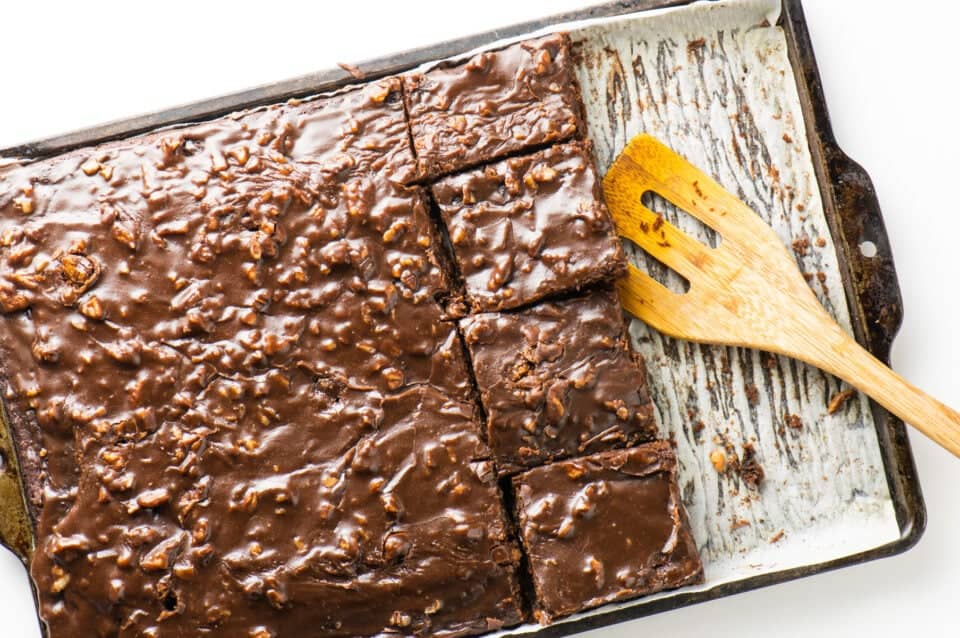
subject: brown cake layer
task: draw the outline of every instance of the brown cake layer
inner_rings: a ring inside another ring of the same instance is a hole
[[[569,39],[565,34],[552,34],[541,38],[523,41],[500,50],[482,52],[459,66],[442,65],[427,72],[405,76],[405,95],[419,177],[432,179],[540,145],[569,139],[583,133],[582,107],[573,75]]]
[[[608,603],[703,581],[703,570],[680,498],[676,477],[676,459],[670,442],[660,441],[634,448],[604,452],[537,468],[513,478],[516,495],[516,511],[536,593],[534,615],[546,625],[555,619]]]
[[[604,204],[588,144],[580,141],[551,147],[543,151],[506,160],[443,179],[431,188],[446,225],[456,262],[464,282],[467,301],[476,312],[492,311],[525,306],[554,294],[575,291],[596,282],[612,280],[626,271],[626,261],[611,218]]]
[[[651,440],[658,434],[642,360],[628,349],[621,307],[613,291],[598,290],[581,297],[541,304],[513,313],[483,313],[460,320],[487,420],[488,441],[502,474],[560,459]]]

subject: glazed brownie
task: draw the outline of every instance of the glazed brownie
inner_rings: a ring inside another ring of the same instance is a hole
[[[567,140],[583,133],[582,108],[571,66],[570,42],[566,34],[552,34],[541,38],[524,41],[500,50],[483,52],[457,66],[441,66],[424,73],[405,76],[405,96],[419,177],[431,179],[490,161],[543,144]]]
[[[559,459],[655,439],[657,430],[642,360],[628,348],[620,305],[613,291],[597,290],[582,297],[542,304],[514,313],[484,313],[463,318],[461,324],[487,420],[488,442],[495,455],[500,473],[507,473]]]
[[[600,281],[609,281],[626,272],[626,261],[611,218],[604,204],[588,143],[574,142],[555,146],[533,154],[510,159],[441,180],[431,188],[448,231],[457,265],[464,282],[467,301],[476,312],[493,311],[524,306],[553,294],[575,291]]]
[[[519,621],[513,549],[503,533],[503,510],[472,409],[473,394],[462,346],[442,302],[449,289],[422,189],[401,186],[413,169],[398,79],[391,78],[334,96],[273,106],[0,171],[0,345],[5,397],[25,474],[38,543],[30,568],[49,635],[258,636],[296,635],[303,626],[330,635],[400,633],[461,635]],[[423,493],[442,485],[444,493],[420,503]]]
[[[676,460],[671,444],[663,440],[634,448],[605,452],[534,469],[515,477],[516,511],[536,593],[534,615],[544,625],[558,618],[607,603],[701,582],[703,569],[680,498],[676,477]]]

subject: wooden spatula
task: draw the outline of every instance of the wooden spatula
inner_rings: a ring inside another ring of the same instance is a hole
[[[628,312],[666,334],[691,341],[749,347],[789,356],[807,362],[848,382],[955,455],[960,456],[960,414],[911,385],[860,346],[826,312],[804,280],[792,256],[772,229],[752,210],[687,161],[649,135],[639,135],[631,141],[610,168],[603,181],[604,192],[619,233],[688,280],[690,287],[685,294],[675,293],[631,265],[629,275],[620,282],[620,299]],[[687,235],[642,204],[641,197],[650,190],[714,229],[722,238],[719,247],[711,248]]]

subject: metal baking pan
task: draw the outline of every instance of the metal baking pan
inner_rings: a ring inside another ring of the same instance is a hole
[[[800,0],[723,0],[708,3],[677,0],[620,0],[581,11],[554,16],[355,65],[365,79],[374,79],[545,31],[566,29],[574,40],[588,126],[601,172],[630,136],[643,129],[658,135],[764,214],[794,251],[821,300],[869,351],[886,362],[903,315],[892,255],[874,190],[865,171],[842,152],[835,141]],[[704,585],[601,608],[545,628],[528,625],[505,634],[566,635],[903,552],[917,542],[924,530],[926,513],[904,424],[858,394],[833,415],[826,405],[842,388],[836,380],[794,362],[754,352],[674,342],[635,322],[631,329],[635,345],[645,356],[664,434],[678,441],[681,486],[708,575]],[[345,70],[336,69],[1,150],[0,158],[29,160],[165,127],[213,118],[233,111],[336,89],[359,81]],[[0,427],[0,540],[27,564],[34,541],[9,432]],[[745,442],[756,446],[767,476],[758,492],[750,489],[733,473],[718,474],[708,461],[709,452],[719,446],[735,454]],[[666,208],[662,212],[690,232],[703,232]],[[634,253],[635,261],[656,274],[659,266]],[[876,252],[860,249],[868,241]]]

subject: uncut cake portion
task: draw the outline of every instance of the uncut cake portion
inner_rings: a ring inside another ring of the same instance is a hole
[[[580,297],[542,303],[521,311],[472,315],[460,320],[487,420],[487,440],[494,453],[500,473],[508,473],[560,459],[655,439],[657,429],[642,360],[629,349],[620,305],[614,291],[599,289]]]
[[[507,535],[507,524],[487,450],[479,440],[471,404],[455,401],[426,386],[380,397],[334,398],[321,392],[309,376],[271,372],[248,379],[218,379],[178,423],[165,423],[151,438],[136,442],[118,441],[90,450],[84,461],[92,475],[80,485],[76,503],[45,547],[71,577],[62,592],[70,617],[51,616],[51,629],[89,628],[89,635],[142,634],[161,636],[367,636],[388,634],[452,636],[480,633],[522,621],[516,572],[517,550]],[[133,486],[117,485],[128,477]],[[276,425],[262,426],[265,416]]]
[[[64,393],[82,387],[85,395],[100,387],[100,396],[71,399],[69,419],[106,410],[118,422],[133,416],[126,392],[106,371],[119,370],[138,379],[137,399],[153,399],[146,388],[173,388],[175,382],[156,383],[157,375],[176,368],[164,359],[199,341],[207,352],[205,371],[289,355],[301,336],[313,336],[320,328],[304,314],[312,306],[334,312],[351,302],[369,309],[386,298],[402,298],[409,312],[440,315],[434,300],[447,291],[447,277],[437,261],[422,191],[400,187],[390,178],[412,167],[396,78],[329,98],[263,109],[188,128],[88,149],[0,172],[0,308],[5,314],[0,338],[4,367],[27,411],[36,410],[43,420],[50,394],[38,395],[40,385],[62,384]],[[35,467],[71,457],[51,448],[45,462],[29,454],[30,431],[19,440],[29,479]],[[373,323],[355,316],[329,326],[351,331]],[[210,346],[218,334],[245,338],[245,345]],[[392,232],[395,221],[417,226],[417,232]],[[56,435],[71,434],[50,427],[40,429]],[[399,243],[385,247],[383,234]],[[311,252],[313,266],[301,257]],[[336,340],[318,345],[336,348]],[[102,365],[105,375],[92,374]]]
[[[676,477],[676,457],[670,442],[660,441],[629,449],[609,451],[529,470],[512,478],[516,494],[516,513],[535,591],[534,616],[544,625],[558,618],[608,603],[702,582],[703,569],[680,498]]]
[[[430,180],[531,148],[580,136],[586,131],[582,119],[582,106],[573,73],[569,38],[564,34],[553,34],[537,39],[526,40],[502,49],[482,52],[460,65],[443,64],[424,73],[408,74],[404,79],[405,98],[419,178]]]
[[[422,189],[403,187],[413,169],[398,79],[391,78],[340,94],[260,109],[0,171],[0,357],[4,393],[35,523],[37,546],[30,566],[48,636],[242,636],[419,634],[464,635],[520,622],[515,548],[505,533],[505,517],[486,446],[479,440],[471,386],[460,341],[442,306],[450,291]]]
[[[604,203],[593,164],[589,142],[572,142],[551,147],[542,151],[505,160],[443,179],[432,186],[432,192],[446,226],[458,271],[463,280],[467,302],[475,312],[503,310],[525,306],[555,294],[575,291],[601,281],[610,281],[626,272],[625,257],[612,220]]]

